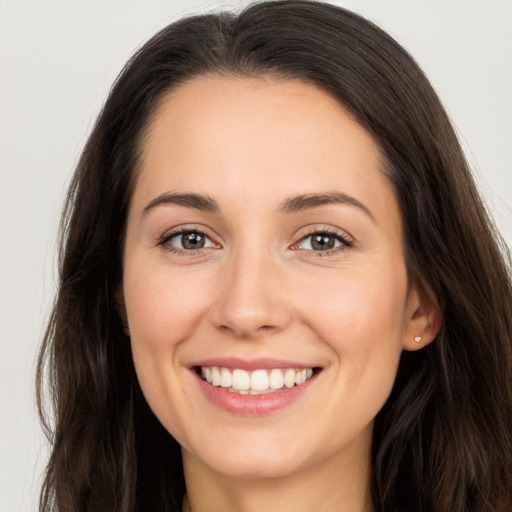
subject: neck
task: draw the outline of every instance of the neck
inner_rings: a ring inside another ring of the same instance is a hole
[[[309,512],[313,510],[320,510],[342,512],[369,512],[373,510],[370,499],[370,451],[356,461],[351,457],[344,460],[339,457],[334,457],[286,476],[269,478],[260,477],[256,478],[222,475],[207,467],[183,449],[184,468],[187,490],[183,508],[183,512],[261,512],[261,510],[278,510],[282,512]]]

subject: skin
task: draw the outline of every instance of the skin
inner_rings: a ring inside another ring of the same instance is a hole
[[[369,134],[331,96],[301,81],[266,78],[206,77],[190,81],[171,92],[158,107],[145,138],[140,169],[130,207],[126,240],[123,287],[120,292],[131,340],[135,367],[145,397],[160,421],[182,446],[187,490],[184,511],[358,511],[369,510],[369,467],[373,421],[391,391],[402,349],[418,349],[433,340],[440,325],[437,306],[419,282],[409,280],[404,256],[401,217],[392,186],[381,170],[380,150]],[[205,398],[189,366],[207,357],[268,357],[289,359],[322,369],[299,399],[270,414],[248,417],[227,412]],[[327,204],[290,213],[279,210],[283,202],[296,195],[339,192],[363,204]],[[182,205],[164,203],[144,210],[156,198],[169,192],[203,194],[219,205],[215,212]],[[179,235],[160,243],[173,229],[201,230],[209,237],[205,249],[172,252],[180,243]],[[313,250],[308,235],[327,230],[341,237],[334,251]]]

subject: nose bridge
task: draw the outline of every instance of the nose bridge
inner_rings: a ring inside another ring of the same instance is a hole
[[[290,312],[284,297],[284,290],[282,286],[282,271],[279,264],[279,259],[270,246],[249,236],[249,240],[240,240],[234,246],[227,258],[214,311],[214,322],[218,327],[229,330],[244,338],[249,338],[264,333],[276,332],[284,328],[290,320]]]

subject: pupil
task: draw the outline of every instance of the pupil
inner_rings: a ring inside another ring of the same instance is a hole
[[[324,250],[333,248],[335,244],[335,240],[332,236],[323,234],[313,236],[312,242],[312,248],[319,250]]]
[[[196,232],[187,232],[182,235],[182,244],[184,248],[189,249],[194,249],[203,248],[205,243],[204,236]]]

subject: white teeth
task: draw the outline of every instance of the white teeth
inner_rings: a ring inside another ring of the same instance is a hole
[[[251,393],[251,390],[235,390],[235,389],[231,387],[232,388],[227,389],[227,391],[234,393],[245,395],[247,395]],[[253,393],[258,393],[256,392],[255,392]]]
[[[232,387],[236,390],[249,390],[251,386],[249,373],[247,371],[240,369],[234,369],[232,375]]]
[[[230,388],[232,385],[232,381],[231,372],[226,368],[221,368],[220,373],[220,386],[226,388]]]
[[[287,388],[291,388],[294,386],[295,382],[295,377],[296,373],[294,370],[290,369],[288,370],[287,370],[284,376],[284,383]]]
[[[207,382],[214,386],[219,386],[233,392],[254,395],[263,394],[286,388],[291,388],[297,385],[301,385],[313,376],[313,368],[299,369],[290,368],[286,369],[260,369],[256,370],[251,373],[242,369],[228,369],[230,368],[211,366],[213,367],[201,367],[201,377]]]
[[[252,373],[251,378],[251,390],[256,391],[262,391],[268,389],[269,385],[269,379],[266,370],[257,370]]]
[[[212,367],[211,370],[211,384],[214,386],[219,386],[220,384],[220,373],[218,368],[216,367]]]
[[[284,383],[284,379],[282,371],[278,369],[273,369],[270,374],[269,381],[269,387],[274,390],[280,389],[283,387]]]

